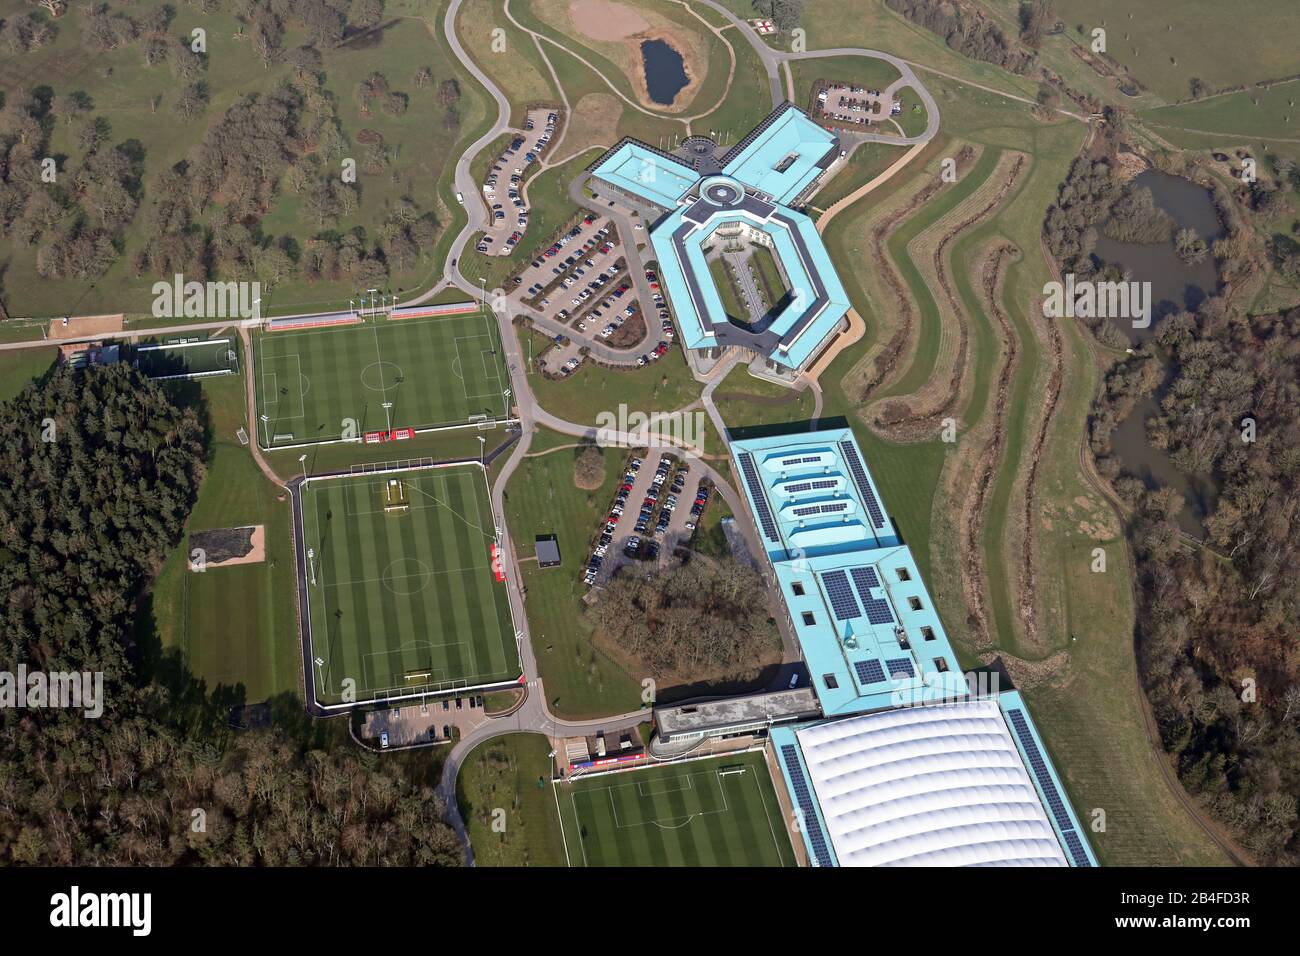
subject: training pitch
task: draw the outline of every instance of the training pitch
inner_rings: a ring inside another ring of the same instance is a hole
[[[482,311],[470,314],[405,320],[371,319],[362,324],[297,331],[263,332],[256,340],[256,378],[260,444],[266,449],[363,437],[365,433],[407,428],[422,429],[463,426],[479,421],[498,421],[507,418],[508,377],[498,331],[492,318]]]
[[[483,470],[477,464],[311,479],[302,487],[300,549],[305,546],[311,651],[316,702],[326,706],[398,698],[503,682],[519,678],[521,668],[505,584],[495,580],[490,552],[496,533]]]
[[[762,754],[754,752],[612,774],[556,785],[569,861],[571,866],[794,866],[795,858]]]

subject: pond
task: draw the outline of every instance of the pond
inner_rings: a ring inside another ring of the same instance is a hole
[[[1163,450],[1151,445],[1146,432],[1146,419],[1160,413],[1158,396],[1152,396],[1138,403],[1130,415],[1112,433],[1112,449],[1126,470],[1139,476],[1149,488],[1170,487],[1182,494],[1185,504],[1176,519],[1181,531],[1203,540],[1206,532],[1204,521],[1213,510],[1220,491],[1215,482],[1202,476],[1188,476],[1178,469],[1171,458]]]
[[[1103,235],[1097,240],[1096,255],[1129,271],[1135,280],[1152,282],[1153,323],[1148,329],[1132,329],[1127,323],[1123,326],[1132,341],[1138,343],[1152,338],[1160,316],[1195,307],[1217,287],[1217,267],[1209,254],[1199,265],[1187,266],[1175,253],[1172,241],[1161,243],[1120,243]],[[1205,534],[1204,521],[1217,501],[1218,487],[1209,478],[1185,476],[1166,453],[1148,442],[1146,420],[1160,411],[1159,398],[1168,382],[1153,396],[1141,401],[1112,435],[1113,450],[1125,469],[1141,477],[1149,487],[1170,487],[1180,492],[1186,503],[1176,520],[1183,531],[1201,539]],[[1176,229],[1193,228],[1209,245],[1223,234],[1209,191],[1191,181],[1151,169],[1134,179],[1136,184],[1150,189],[1156,206],[1172,216]]]
[[[1184,309],[1194,308],[1217,288],[1217,269],[1212,255],[1208,255],[1197,265],[1188,266],[1176,254],[1172,240],[1161,243],[1137,243],[1116,241],[1102,233],[1098,238],[1094,251],[1099,258],[1116,264],[1132,274],[1133,280],[1151,282],[1153,322],[1148,329],[1134,329],[1126,322],[1122,326],[1133,342],[1141,342],[1153,337],[1158,317]],[[1156,206],[1166,212],[1174,221],[1174,231],[1192,227],[1208,245],[1223,234],[1209,191],[1191,181],[1155,170],[1148,170],[1134,179],[1134,186],[1149,188]]]
[[[653,102],[666,106],[672,105],[676,96],[689,82],[682,55],[663,39],[650,39],[642,42],[640,46],[648,93]]]

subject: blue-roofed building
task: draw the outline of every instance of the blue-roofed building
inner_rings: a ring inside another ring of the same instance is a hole
[[[767,367],[790,378],[809,365],[848,324],[849,300],[812,220],[795,208],[839,154],[839,140],[787,102],[720,158],[699,155],[692,161],[629,139],[621,141],[590,166],[592,176],[618,193],[662,210],[649,231],[662,285],[675,314],[684,348],[710,354],[734,346],[765,358]],[[729,316],[707,261],[711,251],[737,239],[770,249],[784,280],[784,295],[761,316]]]
[[[840,141],[833,134],[811,120],[801,111],[788,104],[778,109],[723,157],[723,173],[743,182],[780,204],[795,205],[803,193],[838,154]]]
[[[943,865],[1094,866],[1097,862],[1019,692],[989,687],[963,673],[914,559],[889,516],[851,429],[843,428],[734,441],[730,451],[790,626],[797,638],[823,715],[819,720],[769,727],[770,746],[796,812],[808,859],[815,865]]]

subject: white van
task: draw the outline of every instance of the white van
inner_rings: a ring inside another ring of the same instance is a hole
[[[464,200],[462,192],[456,192],[456,199],[458,203],[464,205]]]

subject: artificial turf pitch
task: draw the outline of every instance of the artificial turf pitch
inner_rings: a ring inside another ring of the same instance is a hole
[[[573,866],[794,866],[796,861],[762,754],[747,753],[600,776],[557,786],[569,862]]]
[[[377,318],[358,325],[263,333],[256,339],[256,374],[260,444],[266,448],[362,437],[364,433],[399,428],[424,429],[468,424],[476,415],[495,420],[506,418],[508,378],[496,323],[482,311],[475,314],[400,320]]]
[[[522,673],[505,586],[492,573],[490,548],[496,533],[483,473],[477,464],[312,480],[302,490],[303,537],[310,556],[308,586],[312,658],[316,663],[316,700],[321,703],[359,702],[513,680]],[[406,508],[398,512],[386,511],[388,480],[400,479]]]

